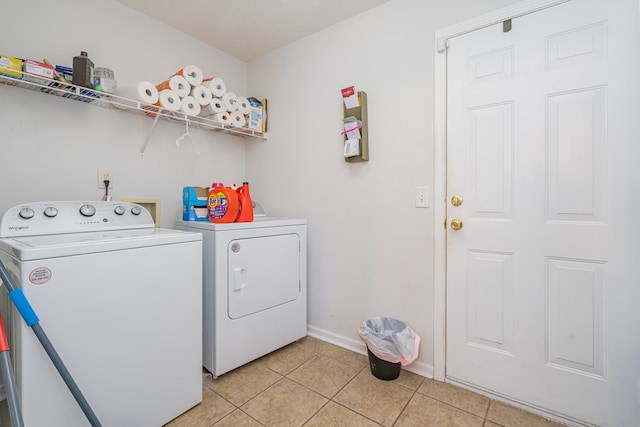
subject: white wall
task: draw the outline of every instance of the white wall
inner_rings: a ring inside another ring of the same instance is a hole
[[[427,186],[433,191],[434,31],[516,2],[512,0],[427,2],[422,0],[394,0],[382,6],[249,62],[249,90],[269,99],[269,140],[265,143],[252,143],[247,145],[247,175],[269,214],[302,216],[309,219],[309,321],[311,332],[340,344],[365,350],[357,335],[357,327],[369,316],[392,316],[404,320],[422,337],[419,360],[409,368],[425,375],[431,375],[433,364],[433,208],[418,209],[414,207],[415,186]],[[370,162],[350,164],[343,161],[341,129],[342,105],[340,89],[353,84],[368,95]]]
[[[245,177],[245,139],[203,130],[191,130],[200,156],[189,141],[179,149],[174,141],[185,132],[185,125],[159,121],[143,157],[139,152],[154,121],[145,116],[91,107],[83,103],[11,87],[0,85],[2,108],[0,115],[0,212],[16,204],[38,200],[100,200],[104,191],[97,188],[98,168],[108,168],[114,172],[114,189],[110,192],[116,200],[125,197],[161,199],[161,224],[169,228],[181,214],[181,190],[184,185],[208,186],[212,181],[241,182]],[[247,64],[217,49],[197,41],[112,0],[63,0],[55,2],[27,0],[3,3],[0,30],[0,54],[38,60],[45,58],[57,64],[71,66],[73,57],[84,49],[96,65],[112,69],[120,87],[131,86],[142,80],[159,83],[186,65],[198,65],[206,75],[217,75],[224,79],[229,89],[243,96],[246,90]]]
[[[200,156],[188,144],[178,149],[173,141],[184,132],[184,126],[160,121],[143,157],[138,152],[153,122],[147,117],[90,107],[85,104],[0,85],[3,110],[0,116],[0,211],[22,202],[50,199],[100,199],[103,191],[97,189],[97,168],[104,167],[114,171],[114,200],[123,197],[160,198],[162,203],[162,225],[169,228],[181,212],[181,188],[185,185],[207,185],[214,180],[229,182],[251,181],[251,193],[272,215],[301,216],[309,219],[309,320],[311,332],[346,346],[363,349],[355,330],[369,315],[395,316],[407,322],[424,338],[414,370],[429,376],[433,362],[433,208],[414,209],[414,186],[433,186],[433,31],[515,2],[511,0],[454,0],[450,1],[396,0],[253,61],[248,64],[162,25],[112,0],[63,0],[56,2],[25,0],[4,3],[0,39],[1,54],[71,65],[72,57],[85,49],[96,65],[112,68],[121,87],[143,80],[159,82],[188,63],[200,66],[206,73],[222,76],[231,91],[269,98],[269,141],[246,140],[212,132],[193,130]],[[349,164],[342,159],[340,88],[354,84],[369,95],[370,162]]]

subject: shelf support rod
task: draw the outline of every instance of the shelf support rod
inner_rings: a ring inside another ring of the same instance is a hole
[[[144,142],[140,152],[141,155],[144,155],[147,145],[150,140],[156,125],[160,116],[160,114],[156,114],[155,118],[149,131],[146,139]]]

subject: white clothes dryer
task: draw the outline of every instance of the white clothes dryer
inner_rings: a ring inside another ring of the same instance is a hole
[[[9,209],[2,217],[0,224],[0,258],[18,288],[22,290],[39,319],[42,327],[80,390],[103,427],[161,426],[202,401],[202,316],[202,235],[156,228],[150,213],[132,202],[41,202],[24,204]],[[5,323],[24,422],[28,427],[86,427],[89,423],[36,337],[8,298],[6,286],[0,288],[0,310]]]
[[[200,231],[203,235],[203,366],[216,377],[297,340],[307,335],[307,227],[305,219],[265,217],[256,217],[253,222],[239,223],[222,223],[179,221],[175,224],[178,230]]]

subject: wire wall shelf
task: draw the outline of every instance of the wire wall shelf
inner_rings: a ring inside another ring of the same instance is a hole
[[[245,127],[241,128],[223,124],[206,117],[190,116],[182,112],[173,112],[156,105],[147,104],[139,101],[103,92],[97,91],[68,83],[63,83],[59,81],[36,78],[32,80],[26,80],[0,74],[0,84],[22,88],[89,104],[92,106],[110,109],[116,109],[147,116],[154,119],[153,124],[148,137],[141,152],[144,153],[145,148],[158,119],[181,123],[187,123],[189,127],[199,128],[237,136],[267,139],[267,133],[253,130]],[[11,70],[11,72],[20,73],[16,71]]]

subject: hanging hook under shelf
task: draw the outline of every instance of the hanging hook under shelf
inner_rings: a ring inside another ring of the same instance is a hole
[[[181,148],[181,142],[185,140],[187,137],[191,139],[192,143],[194,146],[196,155],[200,155],[200,153],[197,147],[195,139],[194,139],[189,130],[189,125],[190,121],[188,116],[185,117],[186,126],[186,130],[184,134],[178,138],[176,139],[175,143],[178,148]]]

